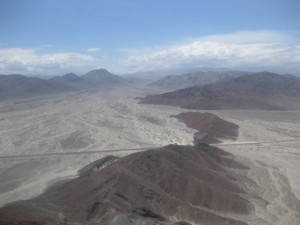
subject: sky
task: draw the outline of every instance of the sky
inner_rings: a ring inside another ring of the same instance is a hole
[[[139,71],[192,68],[222,68],[258,71],[263,69],[276,72],[300,74],[300,0],[140,0],[0,0],[0,74],[11,74],[16,73],[30,75],[59,75],[70,72],[81,74],[93,69],[105,68],[115,73],[121,74]]]

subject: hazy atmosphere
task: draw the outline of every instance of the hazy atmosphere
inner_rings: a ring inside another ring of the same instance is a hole
[[[300,3],[296,0],[264,0],[244,1],[234,0],[224,1],[220,0],[204,1],[190,0],[186,1],[180,0],[145,1],[131,0],[126,1],[120,0],[86,0],[63,1],[53,0],[30,0],[26,1],[10,0],[2,0],[0,4],[0,24],[1,28],[0,45],[0,69],[3,74],[19,73],[33,75],[57,75],[72,72],[81,74],[95,68],[105,68],[115,73],[121,74],[147,70],[180,69],[209,67],[214,68],[224,68],[259,71],[268,70],[275,72],[300,74],[300,34],[299,15]]]
[[[296,0],[155,0],[149,1],[135,0],[0,0],[0,225],[300,225],[300,2]]]

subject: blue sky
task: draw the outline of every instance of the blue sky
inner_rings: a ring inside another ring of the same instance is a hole
[[[40,74],[58,74],[68,72],[82,73],[90,69],[105,67],[114,72],[121,73],[157,69],[191,67],[221,67],[253,69],[266,69],[283,72],[300,72],[300,34],[300,0],[292,0],[164,0],[47,0],[0,0],[0,74],[7,73]]]

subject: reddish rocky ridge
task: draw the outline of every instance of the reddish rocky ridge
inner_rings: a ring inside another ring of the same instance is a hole
[[[238,136],[238,130],[239,126],[235,124],[222,119],[219,117],[211,113],[189,112],[185,112],[175,116],[174,117],[185,123],[189,127],[199,131],[194,135],[194,140],[195,144],[202,143],[220,143],[222,138],[223,139],[235,140]]]

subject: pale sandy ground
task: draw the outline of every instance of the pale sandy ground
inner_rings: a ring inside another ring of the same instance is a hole
[[[242,219],[251,224],[255,225],[264,224],[296,225],[300,224],[300,111],[273,112],[253,111],[220,111],[214,113],[239,125],[240,126],[239,137],[235,143],[229,143],[225,141],[219,146],[227,151],[232,153],[236,156],[246,165],[251,168],[246,174],[249,178],[253,179],[256,183],[246,182],[245,188],[251,193],[254,193],[254,197],[250,199],[256,207],[255,214]],[[249,144],[252,142],[270,142],[266,143]],[[290,140],[292,141],[280,142],[285,140]]]
[[[160,146],[172,143],[185,144],[191,144],[195,130],[190,129],[170,116],[187,110],[164,106],[142,105],[137,104],[135,97],[146,95],[152,91],[135,88],[101,92],[62,95],[25,102],[0,102],[0,205],[17,200],[30,198],[42,192],[48,185],[65,178],[75,177],[78,169],[95,160],[109,153],[98,153],[81,155],[51,156],[24,158],[1,158],[1,156],[62,152],[136,148],[141,147]],[[300,216],[300,111],[280,112],[245,111],[211,111],[219,116],[240,125],[239,139],[232,143],[225,141],[219,146],[234,154],[242,162],[251,168],[245,174],[250,178],[243,183],[250,194],[249,199],[255,206],[255,213],[248,216],[227,215],[247,222],[252,225],[300,225]],[[110,153],[116,155],[123,155],[131,153],[132,151]],[[294,140],[285,142],[277,141]]]
[[[160,106],[140,105],[135,98],[148,94],[147,90],[123,88],[119,90],[118,89],[93,92],[74,93],[66,95],[58,95],[50,97],[30,100],[0,102],[0,205],[13,201],[30,198],[44,191],[48,184],[56,180],[68,177],[73,177],[77,174],[77,170],[89,163],[108,154],[121,155],[131,153],[131,151],[80,155],[33,157],[27,158],[3,158],[3,156],[67,152],[79,152],[101,150],[127,149],[145,147],[163,146],[171,143],[186,144],[192,144],[194,131],[170,116],[183,111],[175,108]]]

